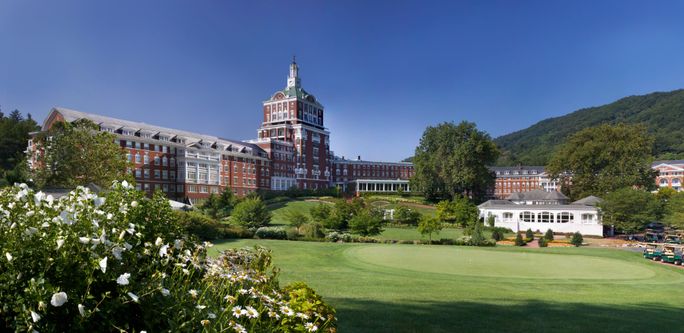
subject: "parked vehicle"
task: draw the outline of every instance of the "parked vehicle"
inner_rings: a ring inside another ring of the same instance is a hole
[[[646,243],[645,246],[643,253],[644,258],[649,259],[656,261],[659,261],[661,258],[663,248],[661,244],[653,243]]]
[[[660,261],[670,263],[677,265],[682,265],[682,246],[671,244],[673,245],[665,245],[661,254]]]
[[[652,243],[658,243],[663,241],[664,239],[664,235],[660,233],[652,232],[646,232],[644,236],[644,241]]]
[[[672,235],[666,235],[664,241],[669,244],[682,244],[682,239],[680,236],[670,234]]]

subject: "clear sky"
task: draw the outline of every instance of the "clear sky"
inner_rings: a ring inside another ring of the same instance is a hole
[[[326,125],[332,133],[331,148],[339,155],[394,161],[411,156],[425,127],[445,121],[471,120],[494,137],[527,127],[544,118],[561,115],[583,107],[601,105],[625,96],[684,88],[684,1],[323,1],[171,1],[69,1],[0,0],[0,105],[5,113],[17,108],[42,122],[51,107],[57,106],[236,139],[253,139],[262,119],[261,102],[285,85],[291,56],[296,54],[303,86],[326,106]]]

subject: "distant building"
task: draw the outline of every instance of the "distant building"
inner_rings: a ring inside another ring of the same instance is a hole
[[[494,218],[495,226],[508,228],[514,231],[523,231],[529,229],[543,232],[550,229],[557,233],[570,233],[579,232],[584,235],[603,236],[603,227],[599,211],[596,206],[600,199],[596,197],[589,197],[567,204],[567,197],[557,192],[551,195],[541,189],[531,192],[510,194],[510,199],[505,200],[493,199],[479,205],[480,217],[486,221],[490,215]]]
[[[492,197],[498,199],[504,199],[513,193],[520,192],[525,192],[535,190],[542,190],[548,192],[560,190],[560,185],[556,180],[550,179],[543,166],[517,166],[515,167],[491,167],[490,169],[495,175],[495,182]]]
[[[663,160],[661,161],[656,161],[652,163],[652,169],[658,171],[658,174],[656,178],[656,185],[660,188],[668,187],[678,191],[682,191],[682,181],[684,178],[684,160]]]
[[[413,164],[400,162],[373,162],[335,157],[330,150],[330,133],[324,126],[324,107],[315,97],[302,88],[298,65],[293,60],[291,64],[286,88],[275,92],[269,99],[263,102],[263,120],[257,132],[257,139],[246,141],[232,140],[209,135],[168,128],[63,108],[53,108],[44,122],[41,131],[48,131],[56,122],[72,122],[82,119],[90,120],[99,126],[100,130],[114,134],[133,166],[129,171],[136,180],[136,186],[149,194],[157,190],[164,192],[170,199],[186,202],[196,203],[229,188],[239,197],[258,190],[282,191],[294,187],[301,189],[320,189],[334,186],[357,193],[364,192],[410,192],[408,181],[413,175]],[[27,153],[33,157],[42,150],[29,139]],[[31,167],[39,167],[31,158]]]

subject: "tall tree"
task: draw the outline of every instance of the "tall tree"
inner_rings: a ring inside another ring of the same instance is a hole
[[[18,110],[14,110],[9,117],[5,117],[0,111],[0,177],[2,177],[1,183],[6,184],[11,184],[15,182],[26,182],[24,169],[26,157],[24,153],[29,139],[29,133],[38,130],[39,128],[35,121],[28,114],[28,118],[24,118]]]
[[[576,199],[590,195],[602,196],[617,189],[630,186],[634,186],[649,190],[655,187],[655,171],[651,169],[652,154],[654,145],[654,137],[647,132],[646,127],[639,125],[616,124],[618,125],[602,125],[581,130],[569,138],[561,147],[557,149],[548,165],[547,170],[551,176],[561,181],[564,192],[572,198]]]
[[[93,183],[99,186],[108,187],[115,180],[132,180],[131,174],[127,171],[130,165],[126,157],[125,151],[115,142],[116,138],[113,134],[100,131],[97,125],[87,120],[83,120],[72,123],[64,122],[56,123],[52,129],[36,137],[37,145],[43,149],[35,151],[37,164],[32,173],[33,178],[37,186],[71,187]]]
[[[664,222],[672,226],[680,228],[684,228],[684,192],[680,192],[673,195],[666,201],[665,206],[665,213]]]
[[[464,121],[457,125],[453,123],[443,123],[426,129],[415,152],[414,159],[415,174],[412,179],[413,187],[422,191],[427,200],[451,199],[459,195],[464,195],[479,200],[484,199],[495,178],[488,166],[494,164],[500,153],[488,134],[477,129],[475,124]]]
[[[636,233],[649,223],[660,219],[662,212],[662,203],[654,194],[641,190],[630,187],[625,187],[609,193],[603,197],[603,201],[598,205],[600,206],[604,225],[613,225],[619,230],[626,233]]]

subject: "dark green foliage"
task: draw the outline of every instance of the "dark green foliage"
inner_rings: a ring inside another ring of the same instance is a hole
[[[345,230],[349,228],[350,219],[366,208],[363,199],[355,198],[352,201],[340,200],[336,202],[327,219],[323,223],[326,228],[337,230]]]
[[[287,231],[281,227],[259,227],[255,233],[255,237],[262,239],[288,239]]]
[[[444,223],[448,223],[457,224],[464,228],[465,228],[473,222],[478,219],[479,211],[476,205],[467,198],[460,196],[456,196],[453,200],[449,201],[445,200],[440,202],[436,205],[436,215],[439,220]]]
[[[309,223],[302,225],[301,229],[301,233],[305,238],[310,239],[319,239],[324,237],[325,235],[323,231],[323,225],[319,223]]]
[[[549,241],[544,237],[540,237],[538,240],[538,245],[540,248],[543,247],[548,247],[548,243]]]
[[[365,208],[354,215],[349,221],[349,227],[352,233],[358,234],[362,236],[372,236],[380,234],[382,231],[383,215],[383,211],[371,208]]]
[[[548,241],[553,241],[554,239],[554,234],[552,229],[548,229],[543,238]]]
[[[484,237],[483,230],[484,228],[483,223],[478,220],[476,220],[472,225],[470,229],[471,240],[470,241],[473,246],[479,246],[485,243],[488,240]]]
[[[585,129],[573,135],[562,145],[555,152],[547,167],[547,172],[554,178],[560,179],[563,192],[575,200],[591,195],[600,196],[620,188],[636,186],[648,190],[656,188],[654,180],[656,173],[651,166],[654,137],[648,134],[645,127],[640,125],[632,125],[619,124],[615,125],[602,125]]]
[[[496,241],[500,241],[504,239],[505,235],[502,231],[498,229],[494,229],[492,232],[491,237],[493,239]]]
[[[646,224],[660,219],[662,212],[662,202],[654,195],[648,192],[641,190],[637,190],[630,187],[625,187],[605,195],[599,206],[602,212],[604,225],[614,225],[618,231],[629,233],[634,233],[643,229]]]
[[[613,103],[598,107],[582,109],[564,116],[546,119],[528,128],[494,139],[495,143],[504,151],[497,165],[546,165],[558,145],[563,143],[573,134],[585,128],[606,124],[626,123],[631,124],[645,124],[649,132],[656,136],[655,154],[658,159],[673,159],[684,158],[684,116],[684,90],[677,90],[669,92],[661,92],[623,98]]]
[[[522,246],[526,245],[526,242],[523,240],[522,235],[520,232],[517,232],[515,240],[515,246]]]
[[[680,228],[684,228],[684,191],[670,197],[665,204],[665,213],[664,222],[671,226]]]
[[[495,145],[487,133],[477,130],[475,124],[464,121],[457,125],[453,123],[443,123],[436,126],[429,126],[424,132],[413,158],[415,174],[411,180],[413,188],[422,192],[427,200],[435,201],[454,198],[458,195],[465,195],[480,200],[486,196],[488,190],[494,181],[494,176],[487,166],[494,164],[499,154]]]
[[[495,227],[495,217],[494,215],[490,215],[486,217],[486,222],[489,227]]]
[[[534,240],[534,233],[531,229],[527,229],[525,233],[526,241],[528,242]]]
[[[27,178],[24,152],[26,149],[29,138],[29,133],[40,129],[29,113],[25,119],[18,110],[14,110],[7,118],[0,111],[0,186],[11,185],[14,183],[25,182]]]
[[[270,223],[271,215],[266,206],[259,198],[254,198],[252,199],[245,199],[236,205],[232,212],[231,218],[231,222],[247,228],[257,228],[268,225]]]
[[[394,212],[394,221],[397,223],[413,225],[417,225],[417,224],[421,217],[420,213],[407,207],[399,205]]]
[[[570,242],[573,245],[577,247],[581,246],[583,242],[583,237],[580,232],[575,232],[572,236]]]
[[[208,199],[202,204],[200,208],[204,211],[210,216],[214,218],[218,219],[229,216],[231,212],[234,207],[240,200],[233,195],[232,189],[226,188],[223,193],[217,196],[212,193]]]
[[[223,238],[223,226],[210,217],[199,212],[192,211],[188,212],[179,211],[175,211],[177,221],[186,231],[188,233],[197,237],[202,240],[212,240],[220,238]]]

